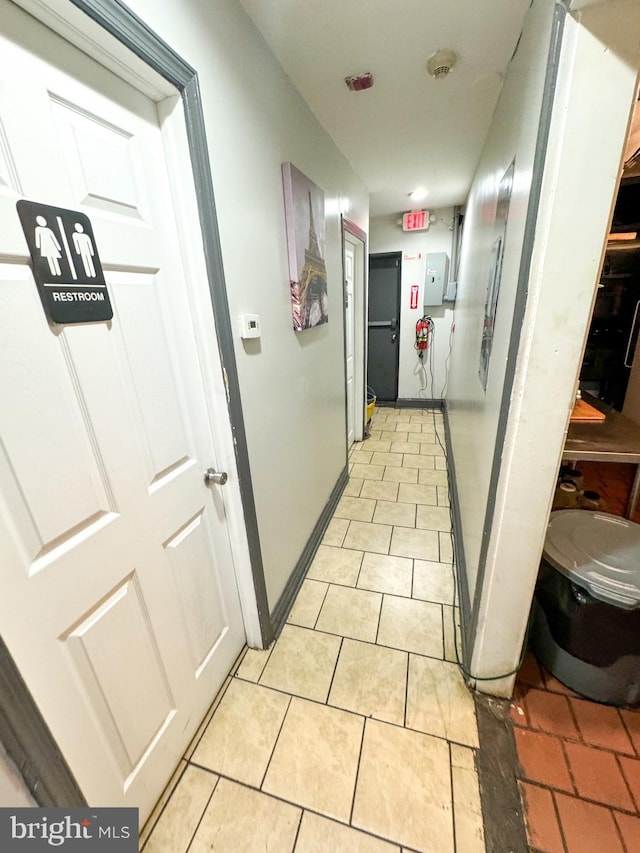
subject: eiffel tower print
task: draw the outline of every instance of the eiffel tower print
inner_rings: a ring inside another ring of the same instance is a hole
[[[326,268],[315,220],[314,209],[324,211],[324,193],[318,187],[291,164],[287,163],[283,165],[285,197],[285,208],[289,257],[293,328],[300,331],[328,322],[327,297],[327,279]],[[324,233],[324,221],[322,221],[322,233]]]

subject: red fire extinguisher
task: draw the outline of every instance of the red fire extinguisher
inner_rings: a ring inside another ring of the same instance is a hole
[[[428,349],[433,322],[431,316],[425,315],[416,322],[416,330],[415,349],[417,350],[419,358],[422,360],[426,351]]]

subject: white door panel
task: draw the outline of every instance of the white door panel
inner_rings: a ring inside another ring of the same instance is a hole
[[[94,805],[137,805],[146,817],[242,645],[244,635],[222,498],[203,484],[203,470],[216,464],[214,447],[156,105],[5,0],[0,0],[0,347],[0,561],[4,594],[0,598],[0,627],[9,648],[89,802]],[[20,197],[84,212],[91,220],[114,310],[112,322],[52,328],[48,325],[30,272],[27,248],[14,205]]]
[[[99,714],[105,731],[112,729],[111,741],[124,778],[138,765],[147,748],[173,715],[178,700],[172,693],[162,666],[152,627],[146,614],[144,597],[136,578],[133,574],[98,607],[83,617],[81,621],[63,640],[81,678],[92,708]],[[134,648],[136,657],[136,668],[126,664]]]

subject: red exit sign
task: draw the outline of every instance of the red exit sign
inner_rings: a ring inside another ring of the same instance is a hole
[[[419,211],[408,212],[403,215],[402,226],[404,231],[414,231],[427,230],[429,227],[429,210],[423,210]]]

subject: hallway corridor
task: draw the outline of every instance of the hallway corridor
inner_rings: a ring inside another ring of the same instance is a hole
[[[272,851],[386,853],[405,851],[477,853],[485,850],[476,764],[478,733],[474,703],[457,668],[453,632],[452,551],[442,415],[425,410],[381,409],[373,416],[371,436],[350,453],[350,480],[312,564],[281,635],[270,651],[247,650],[231,673],[142,835],[145,853]]]

